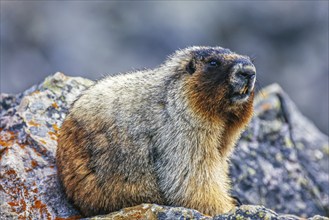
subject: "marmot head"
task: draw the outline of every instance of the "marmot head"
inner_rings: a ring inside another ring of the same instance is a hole
[[[256,78],[256,69],[249,57],[237,54],[221,47],[191,47],[177,52],[169,58],[168,62],[172,65],[176,65],[176,72],[183,76],[185,84],[185,91],[188,95],[189,102],[197,111],[211,115],[218,115],[221,113],[230,112],[234,109],[240,109],[247,105],[252,104],[254,93],[254,86]]]

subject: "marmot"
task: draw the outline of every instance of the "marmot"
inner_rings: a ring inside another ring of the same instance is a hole
[[[108,213],[119,209],[144,203],[154,203],[172,206],[180,206],[195,209],[209,216],[227,212],[235,206],[235,201],[230,195],[230,181],[228,175],[228,160],[237,139],[252,117],[255,79],[255,68],[249,57],[240,55],[220,47],[190,47],[176,52],[161,65],[155,69],[139,71],[107,77],[97,82],[83,93],[73,104],[60,130],[57,154],[57,164],[59,175],[67,196],[81,211],[86,216]]]

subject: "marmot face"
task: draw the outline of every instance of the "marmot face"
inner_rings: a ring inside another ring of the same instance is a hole
[[[184,64],[187,77],[186,86],[188,92],[191,105],[199,112],[206,113],[207,117],[212,116],[219,115],[224,112],[230,112],[235,108],[243,109],[241,105],[246,105],[247,102],[252,102],[254,91],[254,87],[256,76],[256,70],[249,57],[236,54],[227,49],[219,47],[214,48],[202,47],[193,47],[185,54],[190,58],[184,59],[189,62]]]

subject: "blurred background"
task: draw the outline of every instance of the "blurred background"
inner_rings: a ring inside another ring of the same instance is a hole
[[[329,9],[328,1],[270,1],[266,2],[256,1],[156,1],[39,1],[1,1],[1,30],[0,34],[1,52],[0,66],[1,76],[1,92],[10,93],[18,93],[41,81],[48,75],[61,71],[68,75],[97,79],[106,74],[113,74],[141,68],[152,68],[157,66],[171,53],[177,49],[193,45],[221,46],[242,54],[256,57],[259,88],[272,83],[279,83],[294,101],[302,112],[313,121],[324,133],[328,134],[328,74],[328,13]]]

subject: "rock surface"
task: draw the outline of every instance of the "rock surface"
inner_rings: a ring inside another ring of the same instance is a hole
[[[305,217],[317,214],[329,216],[329,152],[328,137],[324,135],[309,121],[303,117],[291,100],[278,85],[272,85],[262,90],[256,99],[255,106],[255,116],[247,129],[242,136],[232,157],[231,175],[234,187],[233,193],[237,195],[244,204],[261,204],[278,212],[283,213],[290,213]]]
[[[297,220],[302,218],[294,215],[280,215],[271,210],[264,207],[265,206],[249,205],[244,205],[236,208],[228,213],[212,217],[204,215],[197,211],[196,210],[179,207],[162,206],[154,204],[142,204],[137,206],[123,209],[117,212],[114,212],[107,215],[93,217],[88,220],[105,219],[121,220],[138,219],[149,219],[153,220],[157,219],[162,220],[185,219],[204,220],[225,220],[229,219],[240,220],[248,219],[252,220],[263,219],[281,220],[285,219],[290,220]],[[329,218],[319,216],[314,216],[308,220],[324,220]]]
[[[181,218],[204,219],[299,219],[295,216],[307,217],[315,216],[311,219],[325,219],[316,215],[329,216],[329,152],[328,137],[320,133],[314,125],[301,115],[287,95],[276,84],[262,90],[256,98],[255,109],[255,116],[239,142],[232,158],[231,172],[233,187],[233,193],[245,204],[253,204],[240,206],[229,213],[212,218],[193,210],[180,207],[171,207],[148,204],[128,208],[103,216],[95,217],[92,219],[129,219],[133,218],[148,219],[166,219]],[[0,219],[76,219],[81,217],[79,213],[66,199],[57,178],[55,160],[57,133],[70,105],[83,90],[94,83],[90,80],[74,77],[68,77],[60,73],[56,74],[47,78],[43,82],[18,95],[1,94],[0,115],[1,113],[0,140]],[[276,213],[287,213],[295,215],[280,215]]]

